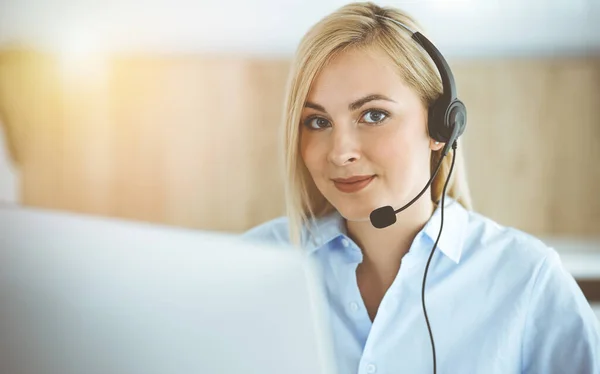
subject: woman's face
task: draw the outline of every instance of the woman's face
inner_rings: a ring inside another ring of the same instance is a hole
[[[339,55],[319,73],[311,88],[301,118],[301,156],[317,187],[324,196],[346,219],[358,221],[368,220],[372,210],[385,205],[390,205],[396,209],[413,199],[430,179],[430,151],[444,146],[435,144],[427,135],[427,111],[416,92],[410,89],[398,73],[392,61],[381,51],[350,50]],[[370,181],[347,184],[334,182],[335,178],[349,178],[356,176],[372,177]]]

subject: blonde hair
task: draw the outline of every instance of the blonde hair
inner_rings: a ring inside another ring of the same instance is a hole
[[[300,247],[302,228],[306,227],[311,232],[311,224],[316,219],[331,212],[335,209],[325,198],[316,187],[300,155],[299,147],[301,114],[312,83],[319,72],[334,56],[351,48],[381,48],[396,64],[399,72],[408,85],[416,91],[422,99],[424,106],[429,107],[441,94],[443,89],[440,76],[433,62],[425,51],[411,38],[409,33],[393,22],[377,16],[391,18],[408,26],[415,31],[421,30],[420,26],[408,15],[394,8],[380,7],[370,2],[347,4],[322,19],[305,34],[300,43],[293,61],[286,90],[287,94],[284,113],[283,148],[286,204],[291,244]],[[471,209],[470,193],[468,188],[462,152],[457,152],[454,169],[446,191],[448,195],[455,199],[467,209]],[[431,185],[431,198],[434,203],[440,200],[452,160],[452,154],[448,153]],[[441,156],[441,150],[432,153],[430,165],[432,174]]]

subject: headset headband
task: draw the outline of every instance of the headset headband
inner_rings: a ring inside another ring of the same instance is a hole
[[[451,70],[444,57],[434,45],[424,36],[420,32],[412,30],[410,27],[394,19],[388,17],[377,15],[377,17],[388,20],[400,26],[411,33],[412,37],[428,54],[432,59],[436,66],[440,74],[443,86],[443,90],[442,97],[448,104],[457,98],[457,94],[453,75]]]

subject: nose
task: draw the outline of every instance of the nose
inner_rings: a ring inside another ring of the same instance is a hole
[[[358,161],[361,156],[358,138],[356,132],[351,129],[337,128],[334,127],[330,140],[330,149],[328,155],[328,161],[337,166],[344,166]]]

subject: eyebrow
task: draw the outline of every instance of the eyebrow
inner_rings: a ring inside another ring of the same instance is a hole
[[[393,102],[397,102],[383,95],[377,94],[370,94],[353,102],[349,104],[348,109],[353,111],[358,109],[368,102],[376,100],[383,100]],[[306,101],[305,106],[307,108],[311,108],[322,112],[327,113],[324,107],[318,104]]]

